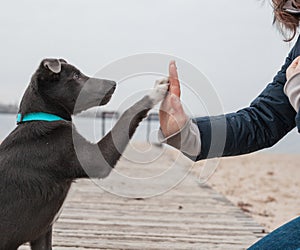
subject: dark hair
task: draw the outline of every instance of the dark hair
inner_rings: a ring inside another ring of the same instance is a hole
[[[293,14],[289,13],[284,10],[284,6],[287,2],[291,1],[291,2],[295,7],[300,9],[300,0],[272,0],[273,7],[274,11],[274,17],[273,24],[277,24],[277,25],[281,32],[285,37],[284,41],[289,42],[296,36],[298,26],[299,26],[300,15],[298,14]]]

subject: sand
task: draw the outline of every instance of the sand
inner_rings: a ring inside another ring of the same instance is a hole
[[[208,184],[215,189],[226,196],[232,202],[254,218],[258,222],[265,227],[267,231],[271,231],[290,220],[300,215],[300,156],[296,155],[284,155],[261,153],[250,154],[250,155],[226,158],[221,159],[216,171],[209,180]],[[203,163],[200,162],[192,168],[195,172]]]

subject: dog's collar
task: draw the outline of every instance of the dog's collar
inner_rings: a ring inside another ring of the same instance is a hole
[[[17,117],[17,124],[24,123],[22,122],[39,121],[48,121],[46,122],[60,121],[64,120],[64,119],[56,115],[47,113],[39,112],[35,113],[31,113],[23,115],[22,114],[18,114]]]

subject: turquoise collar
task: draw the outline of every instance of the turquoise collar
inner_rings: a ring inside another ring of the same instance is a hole
[[[39,112],[35,113],[31,113],[23,115],[22,114],[18,114],[17,117],[17,124],[25,122],[36,121],[48,121],[46,122],[60,121],[64,120],[64,119],[56,115],[47,113]]]

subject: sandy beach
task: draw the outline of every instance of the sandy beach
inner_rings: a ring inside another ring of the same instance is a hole
[[[205,184],[207,184],[223,195],[235,205],[239,207],[246,213],[253,217],[258,223],[265,227],[267,232],[271,231],[283,224],[300,215],[300,169],[299,164],[300,160],[300,156],[295,154],[287,154],[261,153],[260,152],[241,156],[220,158],[216,170],[211,176]],[[140,149],[141,153],[132,153],[136,157],[144,158],[142,151],[148,155],[157,152],[164,151],[163,156],[159,161],[160,165],[159,170],[167,169],[175,161],[183,168],[187,169],[198,179],[203,167],[207,165],[205,160],[195,163],[189,160],[180,153],[170,147],[165,147],[151,151],[144,150],[149,146],[141,144],[135,144],[136,148]],[[147,170],[140,166],[135,173],[136,177],[144,176]],[[125,171],[123,164],[120,164],[119,171]],[[130,147],[125,151],[130,153]],[[132,158],[131,160],[137,160]]]
[[[300,159],[300,155],[292,154],[258,153],[260,152],[241,156],[220,158],[217,165],[216,170],[205,183],[223,195],[235,205],[251,216],[269,232],[275,229],[281,225],[300,215],[300,169],[299,165]],[[140,158],[154,154],[151,158],[155,159],[156,152],[162,152],[163,156],[159,161],[152,163],[160,164],[159,171],[165,171],[171,166],[172,162],[176,162],[182,169],[190,170],[190,174],[195,176],[197,181],[202,170],[208,166],[206,160],[195,163],[188,159],[180,153],[169,146],[147,151],[149,145],[141,143],[134,143],[135,147],[142,151],[129,154],[132,161],[137,161],[132,156]],[[138,164],[135,177],[145,177],[148,168]],[[122,172],[126,173],[123,163],[124,158],[118,168]],[[131,151],[129,146],[125,153],[125,155]]]
[[[300,159],[300,155],[284,155],[264,153],[255,153],[249,155],[225,158],[221,159],[219,166],[213,176],[209,179],[208,184],[219,192],[223,194],[232,202],[254,218],[258,222],[265,227],[267,231],[271,231],[290,220],[300,215],[300,170],[299,165]],[[201,166],[201,162],[194,165],[194,170]]]

